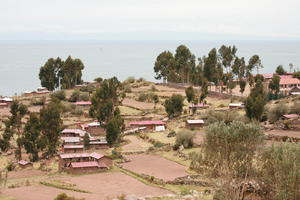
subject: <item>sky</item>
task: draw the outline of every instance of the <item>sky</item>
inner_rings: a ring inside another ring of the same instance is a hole
[[[257,39],[273,39],[296,40],[300,39],[300,0],[254,0],[0,0],[0,40],[37,39],[154,39]]]

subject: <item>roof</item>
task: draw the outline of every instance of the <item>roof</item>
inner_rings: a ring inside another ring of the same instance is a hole
[[[8,102],[12,102],[13,100],[14,99],[7,97],[3,97],[5,98],[0,98],[0,101]]]
[[[281,78],[280,81],[280,85],[291,84],[300,84],[300,80],[296,78]]]
[[[244,105],[243,103],[230,103],[229,106],[236,107],[240,107]]]
[[[78,105],[91,105],[92,104],[91,101],[78,101],[80,102],[76,102],[73,104]]]
[[[103,144],[108,144],[107,141],[92,141],[88,144],[95,145],[100,144],[98,145]]]
[[[65,154],[61,154],[59,155],[61,159],[79,158],[84,158],[91,157],[96,159],[100,159],[100,158],[104,157],[104,155],[97,153],[94,152],[90,154],[88,153],[81,153]]]
[[[32,163],[24,160],[20,160],[18,163],[18,164],[23,165],[32,164]]]
[[[165,125],[166,123],[160,120],[154,120],[150,121],[134,121],[129,123],[129,125],[134,126],[139,126],[154,125]]]
[[[84,147],[84,145],[64,145],[63,148],[66,149],[83,149]]]
[[[87,125],[87,126],[91,127],[98,126],[96,127],[100,126],[100,123],[98,122],[93,122],[88,124]]]
[[[60,139],[64,140],[65,143],[73,143],[80,142],[80,137],[63,137]]]
[[[264,74],[260,74],[266,79],[271,79],[273,77],[273,73],[268,73]]]
[[[193,104],[188,107],[193,108],[207,108],[210,106],[207,104],[200,103],[202,104],[195,104],[197,105]]]
[[[71,165],[72,168],[85,168],[94,167],[98,167],[98,168],[100,167],[98,163],[95,161],[91,161],[89,162],[72,162]]]
[[[73,133],[81,135],[79,136],[82,137],[85,135],[86,131],[79,129],[65,129],[61,132],[62,134],[67,133]]]
[[[0,106],[8,106],[8,104],[6,103],[0,103]]]
[[[282,116],[285,118],[290,119],[295,119],[299,118],[299,115],[297,114],[287,114]]]
[[[187,123],[190,124],[202,124],[205,122],[202,120],[187,120]]]

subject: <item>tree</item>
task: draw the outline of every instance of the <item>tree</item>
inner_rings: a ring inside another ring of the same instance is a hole
[[[282,75],[286,74],[286,72],[282,65],[279,65],[276,69],[276,74],[281,75]]]
[[[69,99],[70,102],[75,102],[79,101],[80,97],[80,91],[78,90],[74,90],[71,95]]]
[[[189,83],[190,81],[190,73],[195,66],[195,57],[186,46],[182,45],[181,45],[177,47],[176,52],[174,57],[176,69],[178,73],[179,75],[180,73],[181,83]]]
[[[269,89],[276,94],[278,94],[280,90],[280,77],[278,75],[274,75],[272,78],[272,79],[269,84]]]
[[[68,89],[72,88],[76,85],[78,84],[82,84],[82,70],[84,69],[84,65],[80,59],[73,59],[70,55],[64,63],[59,72],[60,82],[62,90],[63,89]]]
[[[83,139],[84,145],[85,148],[88,149],[90,145],[90,137],[88,133],[86,132]]]
[[[27,153],[31,154],[30,159],[33,162],[38,161],[39,157],[38,153],[44,148],[43,141],[42,142],[41,127],[40,120],[37,114],[33,113],[31,113],[29,119],[26,124],[24,130],[24,136],[23,141],[25,149]]]
[[[59,142],[59,138],[63,123],[61,119],[61,112],[60,107],[57,103],[52,101],[48,105],[43,107],[40,111],[40,119],[41,131],[43,139],[44,144],[46,148],[46,156],[52,156],[57,153],[57,149]]]
[[[59,79],[58,75],[60,70],[62,67],[64,62],[59,58],[59,57],[55,59],[53,58],[48,59],[48,61],[40,68],[39,77],[42,86],[47,88],[48,90],[52,91],[57,88],[59,87]]]
[[[154,104],[154,108],[156,108],[157,103],[159,103],[159,99],[158,95],[154,94],[152,97],[152,99]]]
[[[243,93],[245,90],[245,89],[247,82],[244,80],[240,80],[239,82],[240,90],[240,91],[243,95]]]
[[[165,82],[170,79],[168,79],[170,72],[170,71],[174,69],[174,58],[172,53],[168,51],[165,51],[158,55],[158,56],[156,59],[154,66],[154,71],[156,74],[155,79],[159,79],[157,80],[163,79],[164,83]]]
[[[21,152],[23,144],[23,136],[22,138],[23,133],[22,120],[27,113],[28,111],[27,106],[23,105],[24,104],[17,102],[19,101],[13,101],[10,107],[10,111],[11,115],[5,123],[5,128],[4,133],[0,141],[1,148],[3,151],[7,151],[10,145],[10,140],[14,135],[15,134],[17,135],[17,139],[16,142],[18,147],[15,151],[15,156],[18,160],[22,160],[22,156]]]
[[[187,99],[187,100],[189,103],[192,102],[195,97],[195,92],[192,86],[188,86],[190,87],[186,88],[185,92]]]
[[[208,81],[205,79],[204,79],[201,86],[200,102],[201,104],[206,97],[207,97],[208,93]]]
[[[254,88],[252,89],[251,90],[250,94],[247,98],[245,102],[245,108],[247,117],[251,119],[255,119],[259,121],[260,121],[263,113],[266,102],[266,98],[263,86],[263,84],[260,79],[256,83]]]
[[[206,57],[204,58],[203,75],[207,80],[211,82],[215,82],[217,81],[216,77],[217,73],[217,52],[215,48],[214,48],[209,52],[208,57]]]
[[[250,69],[256,68],[257,72],[258,75],[259,73],[259,69],[264,67],[262,66],[260,58],[258,55],[254,55],[250,58],[249,63],[248,69],[249,68]]]
[[[180,95],[172,95],[170,98],[165,100],[165,105],[164,103],[165,109],[169,117],[173,117],[177,116],[181,114],[183,109],[183,104],[184,98]]]

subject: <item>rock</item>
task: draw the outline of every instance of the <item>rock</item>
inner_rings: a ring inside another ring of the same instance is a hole
[[[133,195],[129,195],[125,197],[125,200],[137,200],[139,199],[135,196]]]
[[[193,200],[195,198],[191,195],[185,195],[181,197],[183,198],[181,199],[189,200]]]

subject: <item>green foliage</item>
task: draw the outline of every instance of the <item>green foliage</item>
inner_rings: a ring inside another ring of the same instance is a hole
[[[122,131],[124,126],[124,122],[120,115],[115,115],[115,117],[110,120],[107,125],[106,130],[106,139],[109,145],[112,145],[118,142],[121,132]]]
[[[124,91],[127,93],[131,93],[132,91],[131,86],[128,84],[127,83],[124,87]]]
[[[280,90],[280,77],[276,75],[275,74],[272,78],[271,82],[269,84],[269,89],[271,89],[271,91],[272,91],[276,94],[278,94]]]
[[[86,92],[90,94],[94,92],[96,89],[94,85],[88,85],[80,87],[79,91],[80,90],[82,92]]]
[[[276,72],[275,70],[276,74],[281,75],[287,74],[286,73],[286,72],[282,65],[280,65],[276,68]]]
[[[192,86],[188,86],[190,87],[186,88],[185,92],[187,100],[189,103],[195,98],[195,92]]]
[[[157,80],[163,79],[164,81],[169,80],[167,81],[171,81],[170,78],[170,69],[176,70],[174,68],[174,58],[172,53],[168,51],[165,51],[158,55],[158,56],[156,59],[154,66],[154,71],[156,74],[155,79],[159,79]]]
[[[173,117],[181,115],[183,108],[183,104],[184,98],[180,95],[173,95],[170,98],[165,100],[165,105],[164,103],[165,109],[169,117]]]
[[[48,59],[48,61],[40,68],[39,77],[42,86],[47,88],[48,90],[52,91],[57,88],[59,87],[59,72],[62,67],[62,66],[64,63],[59,57],[55,59],[53,58]]]
[[[38,154],[44,147],[43,140],[42,142],[41,127],[40,120],[38,115],[34,113],[32,113],[31,112],[30,117],[25,126],[24,131],[23,142],[25,149],[27,153],[31,154],[30,159],[33,162],[37,161],[39,158]]]
[[[153,99],[153,97],[155,94],[151,92],[144,92],[140,93],[138,97],[138,101],[144,102],[148,101],[146,102],[151,102]]]
[[[205,79],[204,79],[201,86],[201,90],[200,99],[199,98],[200,103],[203,102],[203,101],[206,97],[208,94],[208,81]]]
[[[78,90],[74,90],[71,95],[69,99],[70,102],[75,102],[79,101],[80,93],[80,91]]]
[[[268,116],[268,120],[272,123],[273,123],[280,119],[281,116],[282,118],[282,115],[287,114],[289,110],[288,106],[285,104],[281,102],[270,109],[267,116]]]
[[[300,71],[296,72],[293,74],[294,79],[295,78],[296,78],[300,79]]]
[[[256,68],[257,74],[259,74],[259,69],[264,67],[262,66],[260,58],[258,55],[253,55],[249,60],[249,68],[254,69],[252,68]]]
[[[80,59],[74,59],[69,56],[66,61],[64,61],[59,58],[56,59],[50,58],[40,69],[39,77],[41,81],[41,85],[51,91],[52,91],[57,88],[61,87],[62,89],[66,89],[73,88],[75,85],[80,84],[83,82],[81,78],[82,76],[82,70],[84,69],[84,65]]]
[[[60,90],[55,92],[54,91],[51,95],[51,98],[56,98],[62,101],[66,99],[66,94],[64,90]]]
[[[40,111],[40,120],[41,130],[43,137],[43,141],[46,148],[46,150],[45,154],[48,156],[52,156],[57,152],[57,148],[59,143],[59,138],[63,123],[61,119],[61,112],[59,107],[56,102],[50,102],[47,106],[43,107]]]
[[[255,119],[259,121],[260,121],[263,113],[266,102],[266,97],[264,92],[263,83],[259,80],[255,85],[255,86],[251,91],[250,95],[248,97],[245,102],[245,108],[247,117],[251,119]]]
[[[175,137],[176,136],[176,132],[173,130],[169,132],[167,136],[168,137]]]
[[[194,143],[193,141],[194,137],[194,135],[191,131],[185,130],[183,131],[179,131],[176,135],[176,139],[174,147],[175,150],[179,148],[181,145],[185,148],[189,148],[193,147]]]
[[[84,146],[87,150],[89,148],[90,144],[90,138],[88,133],[85,133],[83,140],[84,144]]]
[[[98,77],[93,80],[96,81],[98,83],[102,83],[103,79],[104,78]]]
[[[36,106],[41,106],[45,105],[46,99],[46,97],[41,97],[43,98],[37,98],[31,99],[31,105]]]
[[[300,199],[300,165],[300,148],[299,144],[288,143],[284,144],[268,147],[263,151],[259,159],[261,167],[261,180],[265,185],[264,189],[272,195],[271,199],[278,200],[292,200]]]
[[[207,169],[211,171],[212,175],[218,176],[222,175],[230,175],[230,177],[245,177],[251,174],[253,167],[253,159],[255,155],[256,150],[263,144],[264,139],[264,135],[261,129],[258,125],[252,124],[247,124],[238,121],[234,121],[228,125],[222,122],[215,123],[208,126],[205,137],[202,150],[199,154],[192,155],[192,159],[191,168],[200,171]]]
[[[239,83],[240,89],[240,93],[241,91],[242,95],[245,90],[245,86],[246,88],[247,82],[244,80],[240,80]]]
[[[241,118],[240,114],[236,111],[233,110],[223,111],[222,112],[210,110],[207,114],[208,117],[207,122],[208,124],[212,124],[218,122],[224,122],[226,124],[230,124],[231,122],[241,120]]]

